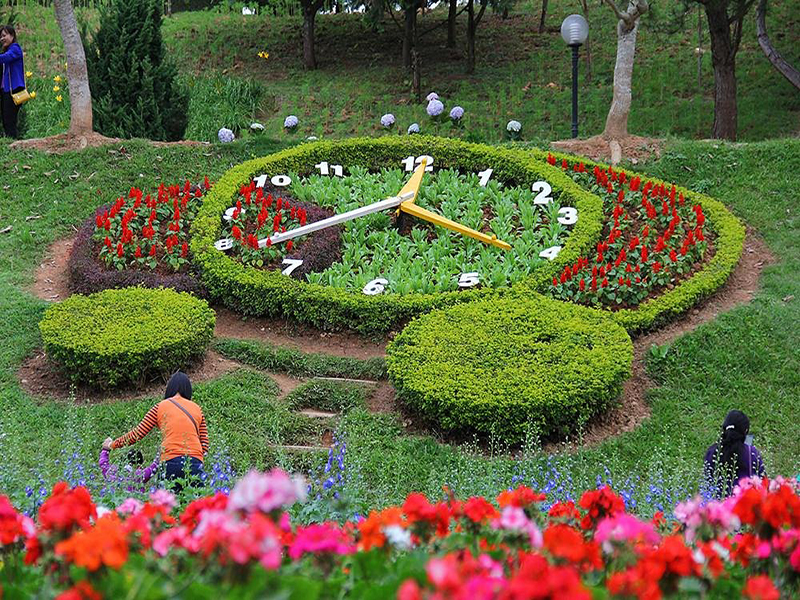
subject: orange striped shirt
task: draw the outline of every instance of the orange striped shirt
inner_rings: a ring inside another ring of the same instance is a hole
[[[198,459],[202,462],[209,446],[206,422],[201,409],[197,404],[177,395],[170,399],[166,399],[158,403],[149,410],[142,421],[133,429],[115,440],[112,445],[114,449],[137,443],[155,427],[162,431],[162,444],[161,460],[165,461],[178,457],[187,455]],[[198,426],[196,429],[190,418],[169,400],[177,402],[180,406],[191,414]]]

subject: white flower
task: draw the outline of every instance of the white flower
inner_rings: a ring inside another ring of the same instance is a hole
[[[298,118],[294,115],[290,115],[285,118],[284,123],[284,127],[288,129],[293,129],[297,126],[299,122]]]
[[[408,128],[407,134],[408,132],[409,136],[411,134],[416,134],[420,132],[420,128],[418,124],[416,123],[412,123]]]
[[[247,7],[243,7],[242,10],[242,15],[251,15],[255,14],[255,10]]]
[[[507,125],[506,128],[508,132],[518,133],[521,129],[522,126],[521,123],[515,120],[510,120]]]
[[[395,118],[393,114],[387,113],[382,116],[380,120],[382,127],[388,128],[395,124]]]
[[[306,138],[307,141],[316,141],[318,140],[317,136],[315,136],[311,135]]]
[[[434,93],[436,92],[430,92],[426,98],[427,101],[430,102],[433,100],[438,100],[439,98],[438,94]]]
[[[251,122],[250,128],[251,130],[256,132],[260,132],[264,131],[265,128],[263,124],[257,122],[253,122],[252,124]]]
[[[389,542],[395,547],[400,550],[409,550],[414,547],[410,532],[402,527],[397,525],[390,525],[383,528],[383,532]]]
[[[426,110],[430,117],[435,117],[441,114],[444,110],[444,106],[442,102],[437,99],[432,99],[434,100],[430,100]]]
[[[232,130],[222,127],[224,128],[219,129],[218,134],[218,138],[220,142],[225,143],[229,143],[234,141],[235,137]]]

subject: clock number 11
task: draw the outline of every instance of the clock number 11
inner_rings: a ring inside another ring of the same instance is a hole
[[[324,176],[332,174],[338,177],[343,177],[343,169],[342,165],[329,165],[329,162],[324,161],[314,166],[320,171],[320,174]]]

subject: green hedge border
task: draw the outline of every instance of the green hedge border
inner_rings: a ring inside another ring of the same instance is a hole
[[[460,305],[430,312],[413,320],[387,347],[387,365],[390,378],[400,398],[409,408],[448,432],[464,434],[477,433],[482,437],[496,436],[513,443],[523,441],[531,424],[541,437],[561,436],[577,429],[616,402],[630,371],[634,348],[628,333],[607,314],[587,307],[540,296],[532,299],[503,298]]]
[[[624,309],[617,311],[608,311],[614,320],[621,325],[632,335],[650,330],[681,315],[719,289],[728,279],[741,258],[746,231],[741,221],[729,211],[721,201],[676,185],[677,193],[683,193],[687,200],[701,205],[709,226],[717,234],[715,255],[706,266],[673,289],[643,303],[635,309]],[[589,170],[596,166],[607,169],[609,165],[558,152],[549,152],[556,157],[558,165],[565,158],[569,164],[581,159]],[[549,151],[533,148],[526,151],[536,159],[546,161]],[[672,186],[672,183],[619,168],[643,179]],[[542,292],[546,290],[547,282],[544,287],[536,288]]]
[[[308,143],[268,156],[248,161],[230,169],[212,188],[191,228],[191,250],[211,298],[245,315],[264,316],[284,315],[323,329],[347,328],[369,335],[386,333],[413,317],[436,308],[505,294],[514,287],[523,286],[521,290],[539,289],[564,267],[591,250],[599,239],[602,229],[602,199],[579,186],[559,168],[531,160],[528,152],[468,143],[458,140],[417,135],[398,137],[366,138]],[[435,294],[422,294],[366,296],[341,289],[295,281],[275,271],[267,272],[245,267],[214,248],[213,244],[221,233],[221,216],[241,186],[260,173],[276,174],[301,171],[322,160],[344,164],[358,164],[376,168],[401,161],[407,155],[433,154],[438,167],[457,167],[478,171],[492,165],[495,177],[529,185],[538,179],[547,179],[556,193],[561,192],[578,211],[580,218],[559,256],[523,282],[501,290],[486,288]]]

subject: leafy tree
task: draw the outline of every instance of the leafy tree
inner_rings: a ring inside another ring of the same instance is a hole
[[[182,138],[187,124],[188,94],[178,86],[176,66],[167,59],[161,32],[161,0],[114,0],[102,13],[99,28],[88,47],[87,58],[89,77],[92,90],[95,127],[104,135],[123,137],[141,137],[159,140],[178,140]]]
[[[79,137],[92,132],[93,128],[92,97],[89,82],[86,59],[83,42],[79,33],[74,11],[70,0],[54,0],[53,5],[64,45],[67,58],[67,78],[69,85],[70,107],[71,112],[70,119],[69,135]]]

